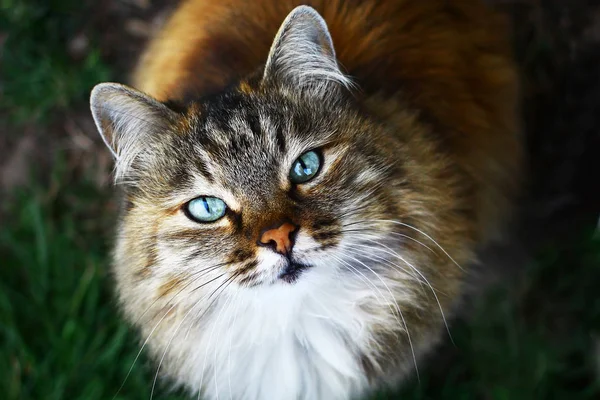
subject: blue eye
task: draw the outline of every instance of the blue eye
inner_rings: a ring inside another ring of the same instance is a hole
[[[226,211],[226,205],[220,198],[202,196],[192,200],[186,205],[187,216],[197,222],[213,222],[223,217]]]
[[[300,156],[293,164],[290,173],[290,178],[291,182],[295,184],[299,184],[307,182],[313,178],[319,171],[321,164],[321,160],[319,155],[314,151],[308,151]]]

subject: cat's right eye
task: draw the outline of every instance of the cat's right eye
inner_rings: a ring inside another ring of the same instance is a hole
[[[224,201],[215,197],[201,196],[188,202],[185,206],[185,212],[188,217],[194,221],[206,223],[215,221],[223,217],[225,214],[227,207]]]
[[[289,174],[291,182],[295,184],[300,184],[308,182],[316,176],[321,167],[321,159],[319,155],[316,151],[312,150],[301,155],[293,164]]]

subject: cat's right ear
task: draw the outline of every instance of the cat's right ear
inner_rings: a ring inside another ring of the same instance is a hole
[[[325,21],[321,15],[314,9],[308,6],[298,6],[290,12],[280,27],[272,45],[267,59],[263,76],[263,82],[275,81],[289,85],[305,93],[320,94],[327,93],[336,88],[343,87],[350,89],[353,85],[351,79],[340,70],[336,57],[332,39]]]
[[[100,83],[93,88],[90,99],[91,111],[96,125],[105,143],[112,153],[116,161],[115,179],[117,180],[127,174],[133,163],[140,153],[156,135],[159,135],[169,128],[175,117],[175,113],[163,104],[140,92],[121,84],[111,83]]]

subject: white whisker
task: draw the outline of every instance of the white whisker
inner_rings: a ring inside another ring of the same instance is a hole
[[[415,266],[410,263],[396,252],[387,246],[381,243],[368,239],[365,239],[375,243],[377,246],[356,245],[366,247],[371,249],[384,250],[380,246],[390,251],[388,253],[398,258],[410,267],[424,279],[427,284],[430,288],[439,308],[442,318],[451,341],[454,343],[450,330],[438,297],[435,289],[428,280]]]
[[[112,400],[116,398],[123,388],[128,378],[131,374],[135,365],[141,354],[151,337],[162,321],[177,304],[175,302],[153,328],[139,350],[121,385],[115,394]],[[188,287],[198,279],[190,279],[188,283],[185,285],[169,299],[167,300],[167,304],[171,303],[177,297]],[[220,263],[197,271],[189,276],[192,277],[206,271],[212,271],[226,264],[227,263]],[[135,326],[151,309],[160,299],[160,297],[152,302],[134,323]]]
[[[355,254],[359,256],[367,258],[372,261],[377,262],[382,262],[387,265],[391,266],[400,272],[410,274],[411,278],[418,282],[421,288],[424,289],[425,281],[414,273],[413,269],[406,269],[397,264],[385,257],[374,254],[360,249],[354,248],[354,249],[347,251],[351,254]]]
[[[237,298],[238,296],[237,291],[235,295],[236,299],[234,301],[236,305],[233,316],[232,328],[230,331],[229,339],[228,358],[227,364],[228,366],[228,384],[229,388],[230,400],[233,400],[233,395],[231,383],[231,354],[232,342],[233,332],[235,332],[235,328],[237,320],[237,315],[240,303]]]
[[[433,242],[459,269],[464,270],[451,256],[440,244],[429,235],[421,230],[415,227],[405,223],[399,221],[393,220],[374,220],[377,221],[388,222],[396,224],[407,227],[416,231],[424,236]]]
[[[203,298],[202,298],[188,310],[180,322],[171,336],[164,350],[159,363],[157,369],[153,382],[151,391],[150,400],[152,400],[158,378],[159,372],[167,352],[175,336],[191,312],[200,304],[202,304]],[[193,289],[195,290],[224,276],[227,273],[223,273],[215,278]]]
[[[420,378],[415,351],[407,324],[396,299],[389,287],[386,283],[384,279],[371,268],[359,260],[353,257],[350,257],[354,260],[366,268],[374,274],[381,282],[385,287],[388,292],[392,298],[395,304],[398,314],[402,320],[407,336],[408,341],[410,346],[415,368],[415,372],[418,380],[420,383]],[[401,322],[397,320],[398,324]]]
[[[347,224],[343,224],[342,227],[344,228],[361,224],[363,224],[359,226],[354,230],[342,230],[342,232],[354,232],[369,231],[371,227],[374,228],[380,228],[376,221],[368,220],[358,220],[360,221],[355,221]],[[397,232],[392,231],[388,232],[385,232],[393,235],[403,237],[414,242],[415,242],[424,247],[431,252],[435,254],[435,252],[433,249],[422,242],[408,235]]]
[[[230,312],[230,307],[233,307],[233,300],[234,296],[228,296],[228,298],[225,305],[222,307],[216,320],[214,323],[212,331],[218,325],[221,319],[222,315],[226,315]],[[213,371],[213,375],[215,386],[215,392],[218,400],[219,398],[219,393],[217,377],[217,346],[214,346],[213,357],[213,365],[214,363]],[[209,339],[207,349],[210,348],[210,337]],[[225,308],[228,311],[224,312]],[[212,333],[211,331],[211,337]]]
[[[361,245],[360,242],[365,241],[378,242],[382,240],[382,236],[375,233],[377,232],[372,230],[368,233],[364,233],[367,231],[361,231],[361,235],[352,235],[353,242],[351,246],[347,246],[344,250],[349,252],[356,251],[356,245]],[[422,282],[414,273],[411,269],[407,270],[396,264],[388,260],[387,262],[401,272],[406,273],[412,276],[412,278],[419,282]],[[376,256],[369,253],[364,253],[371,256]],[[371,248],[367,246],[369,249]]]
[[[343,263],[352,272],[362,280],[366,283],[371,285],[378,293],[382,297],[378,299],[381,306],[386,305],[387,302],[381,300],[385,298],[381,291],[371,280],[349,263],[342,259],[333,255],[330,256],[339,262]],[[393,306],[389,304],[389,306],[394,312]]]
[[[213,304],[217,301],[219,297],[223,292],[229,285],[240,273],[236,273],[226,280],[218,287],[213,291],[209,297],[209,299],[220,290],[219,294],[218,294],[208,306],[205,311],[202,315],[203,316],[211,309]],[[199,387],[202,388],[203,381],[206,365],[206,361],[208,353],[209,346],[207,346],[201,371],[202,371],[200,383]],[[212,327],[209,335],[208,342],[210,344],[215,327],[218,323],[216,320]],[[217,318],[219,319],[223,309],[221,309]],[[200,399],[201,392],[199,391],[198,395],[198,399]]]

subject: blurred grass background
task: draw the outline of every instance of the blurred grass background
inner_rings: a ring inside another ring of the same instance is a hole
[[[113,398],[123,382],[139,350],[139,338],[121,320],[113,299],[108,257],[117,208],[110,183],[110,158],[100,143],[87,110],[87,97],[93,84],[110,79],[123,81],[143,42],[154,32],[171,6],[147,0],[110,0],[102,3],[85,0],[0,0],[0,171],[2,175],[0,214],[0,394],[3,399],[64,399],[85,400]],[[399,393],[381,393],[379,399],[600,399],[600,237],[592,234],[600,202],[591,194],[589,182],[598,183],[597,169],[588,160],[600,127],[596,117],[600,100],[598,25],[599,8],[594,2],[498,1],[514,21],[516,50],[525,76],[526,99],[524,109],[533,170],[531,192],[523,207],[523,229],[519,238],[535,256],[486,293],[485,298],[473,304],[469,317],[454,322],[451,327],[454,343],[446,343],[421,367],[420,381],[413,380]],[[119,399],[149,399],[154,370],[143,353],[118,395]],[[184,399],[162,387],[156,399]]]

